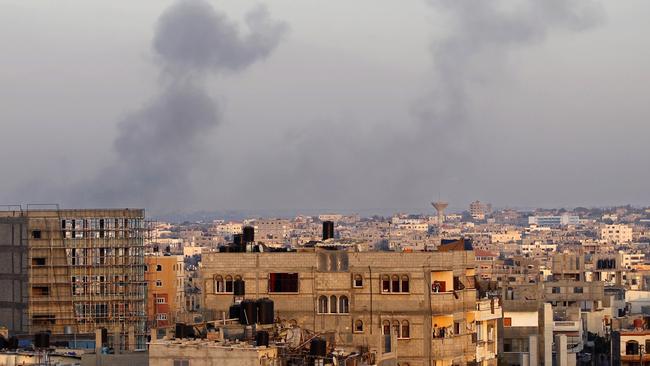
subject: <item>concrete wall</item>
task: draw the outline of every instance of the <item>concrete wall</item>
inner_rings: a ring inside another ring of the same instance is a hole
[[[27,283],[28,276],[27,271],[27,222],[25,218],[13,217],[0,217],[0,326],[6,326],[11,333],[27,331],[28,324],[27,319],[28,294]]]

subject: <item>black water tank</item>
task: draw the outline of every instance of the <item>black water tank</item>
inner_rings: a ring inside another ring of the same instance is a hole
[[[244,325],[251,325],[257,323],[257,304],[255,300],[242,300],[241,305],[240,318],[240,323]]]
[[[40,349],[42,349],[49,348],[50,344],[50,337],[49,333],[43,332],[39,332],[34,335],[34,344],[35,348]]]
[[[310,345],[310,353],[309,353],[311,356],[324,357],[326,356],[326,342],[324,339],[316,337],[318,338],[312,338]]]
[[[234,296],[241,296],[245,295],[245,281],[240,279],[236,279],[234,282],[233,289]]]
[[[243,242],[246,243],[253,243],[254,241],[254,227],[250,226],[245,226],[243,229]]]
[[[240,304],[234,304],[230,306],[229,311],[229,319],[238,319],[240,318],[241,308]]]
[[[258,315],[258,320],[259,324],[274,324],[274,301],[268,298],[262,298],[257,301]]]
[[[11,336],[8,340],[7,345],[7,349],[13,350],[17,349],[19,344],[18,339],[16,336]]]
[[[334,238],[334,222],[332,221],[324,221],[323,224],[323,232],[322,239],[325,240]]]
[[[186,338],[187,338],[186,329],[186,327],[184,323],[176,323],[175,328],[175,338],[181,339]]]
[[[255,341],[257,346],[268,346],[269,344],[269,333],[266,331],[257,331],[255,337]]]

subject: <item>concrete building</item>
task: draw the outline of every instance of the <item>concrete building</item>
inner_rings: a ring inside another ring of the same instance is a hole
[[[149,346],[149,366],[281,366],[277,347],[260,347],[252,346],[246,343],[236,343],[226,344],[218,342],[202,340],[156,340],[151,342]]]
[[[106,327],[111,335],[125,339],[130,335],[136,339],[119,342],[123,344],[131,343],[143,348],[145,343],[145,300],[143,224],[144,209],[64,210],[56,208],[34,210],[29,206],[25,209],[18,207],[0,212],[0,249],[3,253],[0,257],[0,323],[5,324],[11,333],[34,333],[48,330],[52,332],[52,338],[71,338],[73,334],[93,334],[98,327]]]
[[[490,205],[488,204],[483,203],[479,201],[475,201],[471,203],[470,202],[469,210],[470,216],[475,220],[484,220],[487,214],[489,213],[490,209]]]
[[[567,214],[556,216],[529,216],[528,221],[529,225],[535,225],[545,227],[557,227],[569,225],[577,225],[581,222],[579,216],[575,216]]]
[[[600,228],[599,234],[599,238],[603,241],[607,243],[613,243],[617,244],[628,243],[632,242],[633,232],[632,228],[630,226],[618,224],[612,225],[605,225]]]
[[[147,255],[145,258],[145,277],[147,284],[147,319],[151,327],[157,328],[171,325],[176,321],[178,314],[184,312],[185,308],[185,297],[184,295],[185,283],[184,260],[182,255],[172,255],[168,256],[160,255]]]
[[[220,318],[227,313],[233,302],[233,293],[223,279],[241,277],[246,283],[246,298],[270,297],[275,303],[276,317],[309,328],[316,332],[334,332],[337,347],[351,348],[370,343],[378,335],[397,335],[397,362],[411,366],[464,364],[475,361],[483,365],[496,365],[496,319],[501,317],[498,301],[487,304],[476,300],[474,253],[470,250],[457,250],[445,252],[362,252],[316,249],[311,251],[276,253],[208,253],[203,255],[202,272],[204,307],[215,312],[215,317]],[[478,336],[483,344],[477,346]]]

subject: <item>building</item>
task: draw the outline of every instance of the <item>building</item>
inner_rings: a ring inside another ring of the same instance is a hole
[[[397,358],[399,363],[414,366],[428,365],[431,359],[435,365],[463,364],[479,360],[479,364],[496,365],[496,319],[501,317],[498,303],[487,303],[476,300],[474,253],[470,250],[456,250],[444,252],[357,252],[317,249],[310,251],[271,253],[234,253],[224,252],[204,254],[202,263],[203,301],[205,308],[213,311],[218,319],[233,303],[233,286],[229,279],[242,278],[245,282],[246,298],[270,298],[274,301],[277,317],[318,332],[335,332],[337,347],[352,348],[365,344],[378,335],[397,334]],[[481,341],[481,347],[477,346],[478,336]]]
[[[571,225],[577,225],[581,222],[579,216],[570,215],[566,213],[558,216],[529,216],[528,221],[529,225],[535,225],[545,227],[557,227]]]
[[[599,234],[599,238],[603,241],[607,243],[612,243],[617,244],[628,243],[632,242],[632,229],[630,226],[618,224],[612,225],[605,225],[600,228]]]
[[[258,347],[245,343],[227,343],[202,340],[156,340],[151,342],[149,346],[149,366],[277,366],[281,366],[277,347]]]
[[[483,203],[479,201],[475,201],[471,203],[470,204],[469,208],[470,216],[475,220],[484,220],[487,214],[489,213],[490,209],[490,205],[488,204]]]
[[[182,255],[147,255],[145,258],[145,277],[148,289],[147,296],[147,320],[152,328],[162,327],[171,325],[176,321],[178,314],[184,312],[185,306],[185,298],[184,296],[185,284],[184,260]]]
[[[0,250],[4,252],[0,257],[0,290],[2,297],[0,304],[0,323],[5,324],[11,333],[21,334],[51,331],[53,340],[71,338],[73,334],[90,334],[93,340],[95,329],[102,327],[107,328],[111,336],[127,338],[130,333],[133,338],[119,344],[133,343],[140,349],[145,346],[145,300],[143,223],[144,219],[144,209],[95,209],[81,210],[52,208],[35,210],[28,206],[26,210],[19,206],[7,211],[0,211]]]

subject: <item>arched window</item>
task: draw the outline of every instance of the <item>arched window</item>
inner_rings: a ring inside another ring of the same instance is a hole
[[[327,296],[321,295],[319,298],[318,305],[319,303],[318,312],[322,314],[327,313],[328,313],[328,298]]]
[[[391,292],[400,292],[400,283],[399,276],[397,275],[392,275],[391,282]]]
[[[382,278],[382,292],[390,292],[390,277],[387,275],[383,275]]]
[[[629,341],[627,342],[626,343],[626,355],[635,355],[639,353],[639,345],[637,341]]]
[[[354,277],[354,279],[353,286],[359,288],[363,287],[363,277],[360,275],[362,274],[356,274]]]
[[[390,323],[388,320],[384,320],[382,324],[382,330],[384,335],[390,335]]]
[[[334,295],[333,294],[330,298],[330,313],[337,313],[337,297]]]
[[[406,275],[402,275],[401,282],[401,292],[409,292],[409,277]]]
[[[227,274],[225,281],[225,292],[229,293],[233,292],[233,280],[232,276],[228,275]]]
[[[236,280],[242,280],[242,277],[239,275],[237,275],[233,278]]]
[[[347,296],[343,296],[345,295],[339,297],[339,313],[341,313],[345,314],[349,313],[349,302]]]
[[[156,264],[156,271],[160,272],[161,270],[162,272],[162,265],[158,264],[157,266]]]
[[[397,338],[401,338],[400,329],[400,322],[397,320],[393,320],[392,325],[393,328],[393,332],[396,334]]]
[[[356,320],[354,324],[354,331],[357,332],[363,332],[363,322],[360,320]]]
[[[224,284],[223,277],[219,275],[218,275],[214,277],[214,284],[215,292],[218,293],[224,292]]]
[[[410,338],[410,325],[408,320],[403,320],[401,326],[401,338]]]

